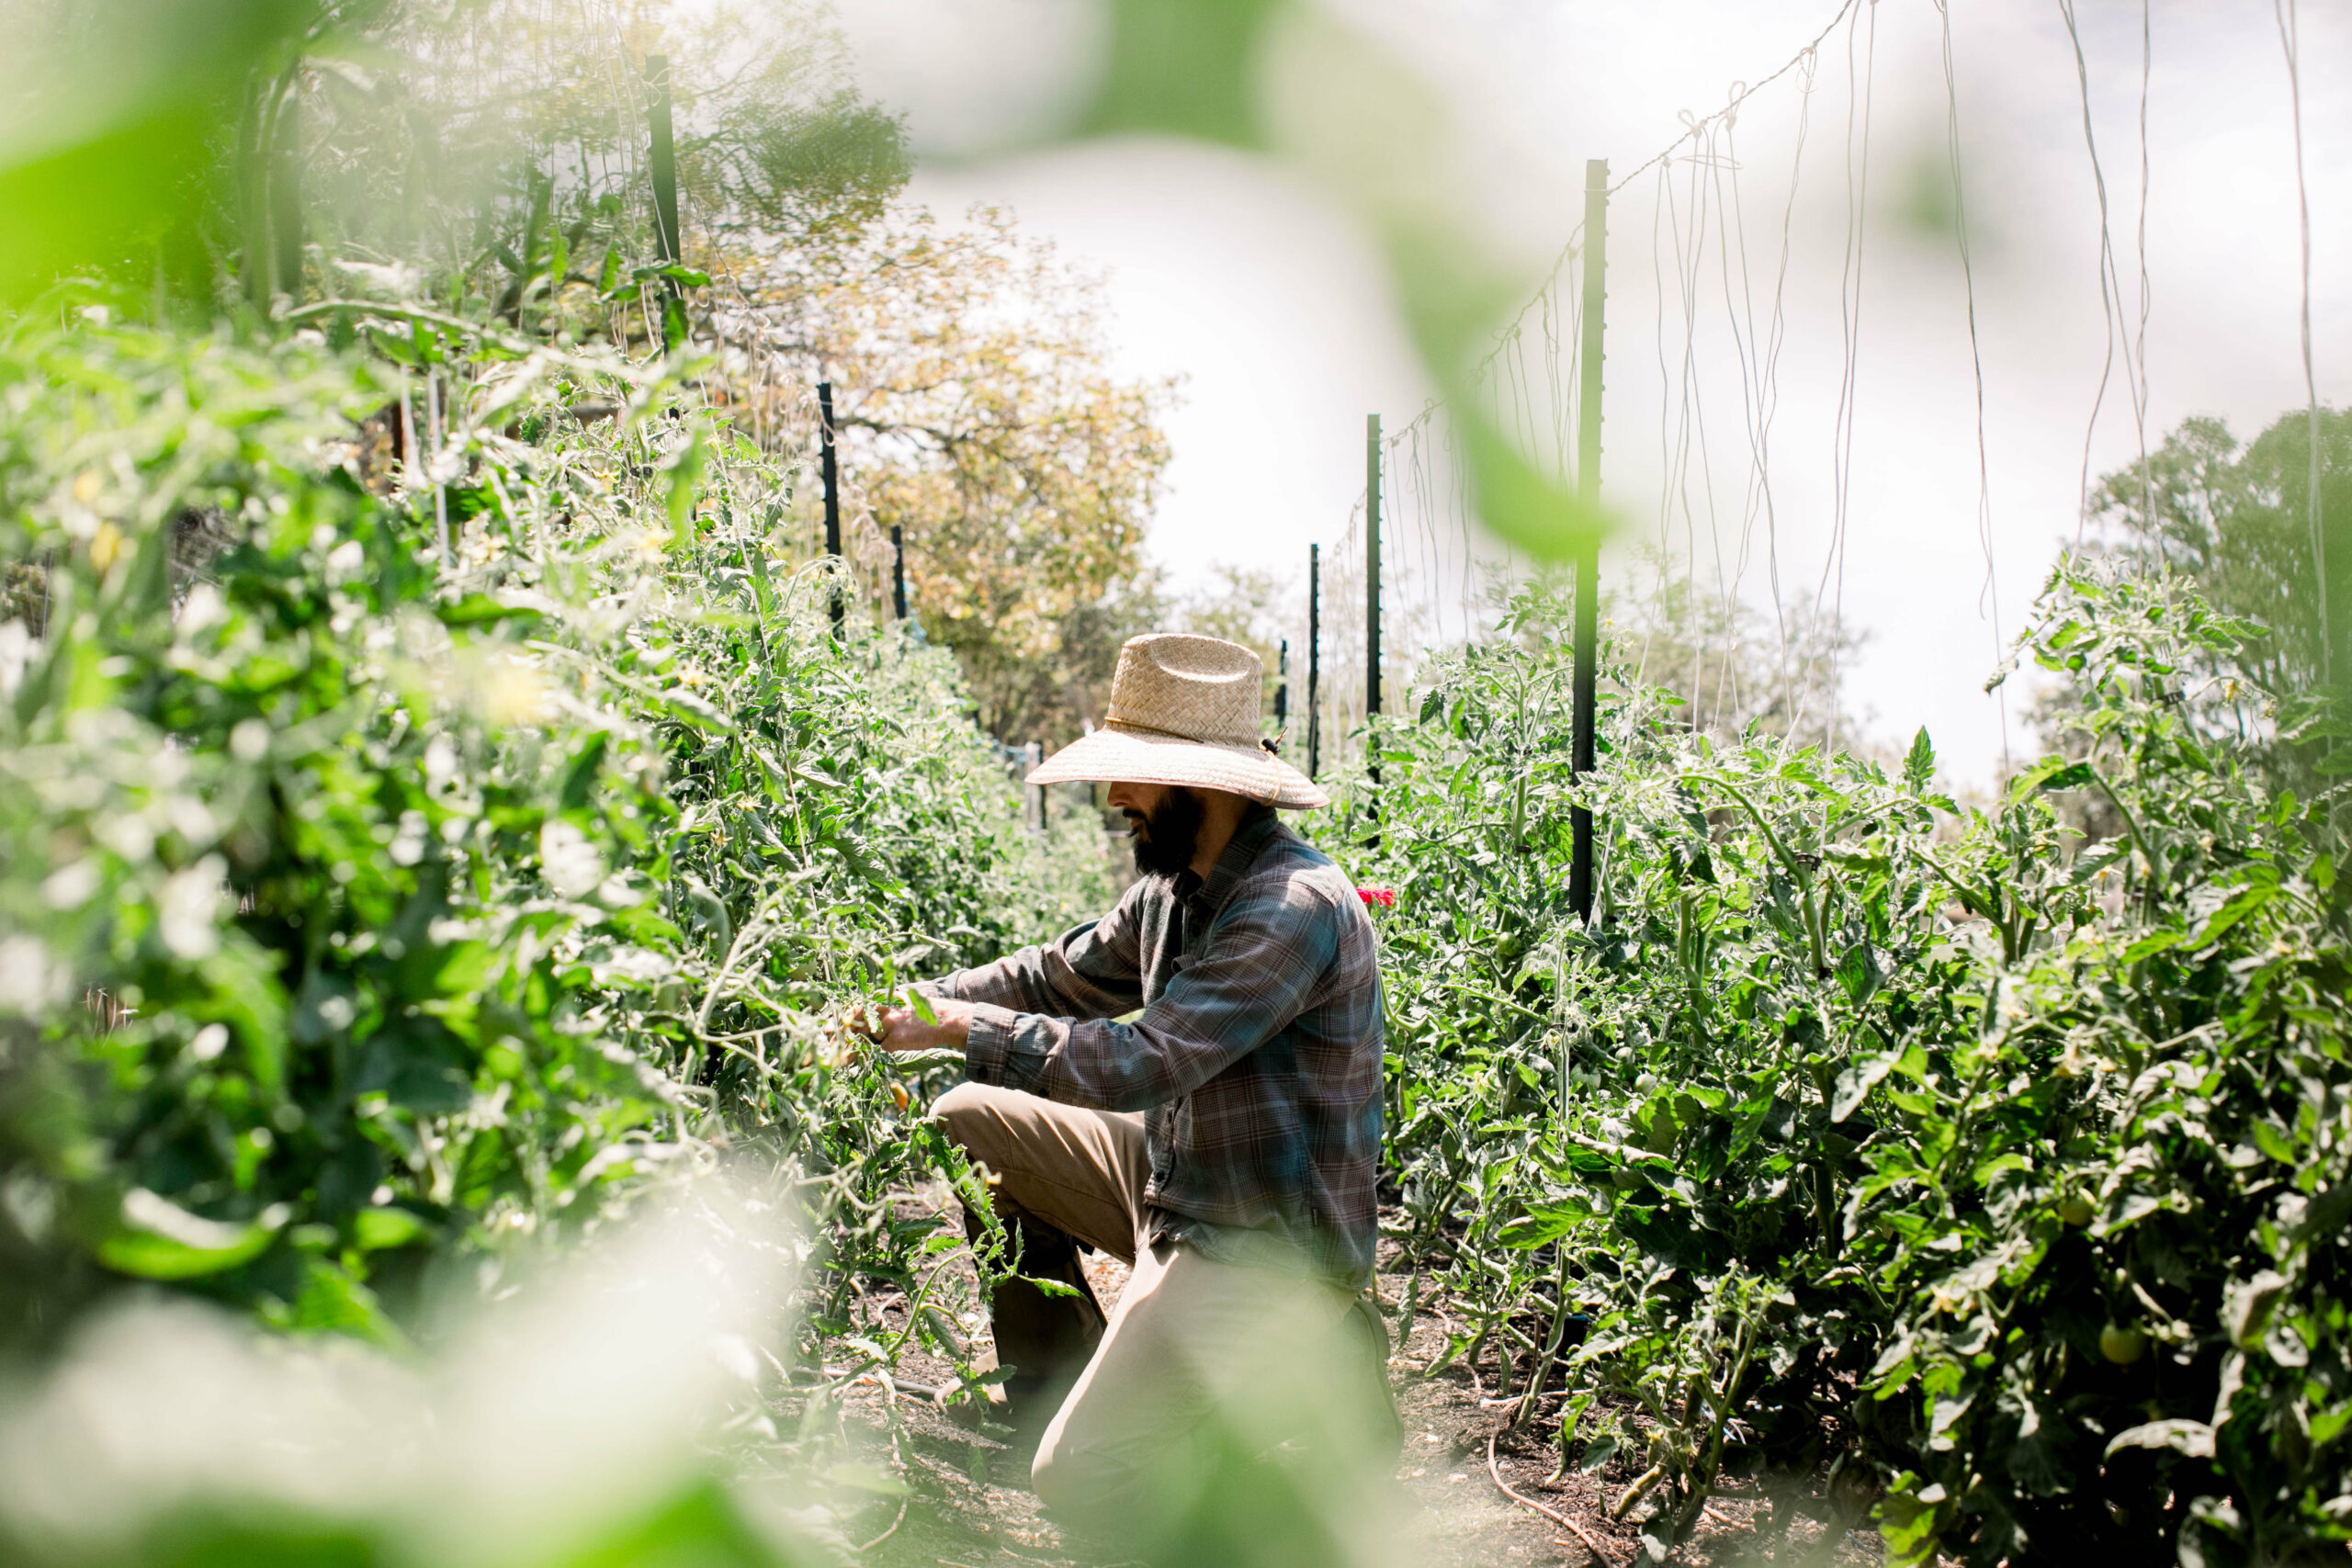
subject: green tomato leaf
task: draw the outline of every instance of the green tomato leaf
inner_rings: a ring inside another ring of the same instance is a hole
[[[196,1214],[143,1188],[134,1189],[122,1199],[118,1228],[97,1246],[98,1261],[117,1272],[156,1280],[179,1280],[213,1275],[252,1260],[267,1248],[291,1212],[283,1205],[275,1205],[254,1221],[241,1224],[210,1220]]]

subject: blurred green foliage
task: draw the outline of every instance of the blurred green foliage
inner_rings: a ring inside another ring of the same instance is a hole
[[[232,203],[237,169],[220,152],[256,73],[266,72],[334,7],[305,0],[213,0],[195,6],[163,0],[122,0],[89,8],[14,0],[0,15],[0,34],[9,40],[0,128],[0,306],[23,304],[63,276],[105,275],[203,297],[211,282],[202,218]]]
[[[1566,560],[1596,546],[1611,524],[1577,499],[1542,454],[1531,451],[1495,417],[1479,384],[1495,335],[1528,295],[1532,279],[1497,253],[1468,197],[1471,152],[1432,85],[1366,33],[1319,7],[1283,0],[1113,0],[1104,67],[1091,97],[1058,136],[1070,139],[1159,134],[1266,154],[1327,192],[1361,221],[1388,263],[1404,323],[1450,415],[1465,457],[1474,508],[1485,526],[1541,560]]]
[[[828,1010],[895,985],[903,970],[978,961],[1102,898],[1100,828],[1079,818],[1060,849],[1021,828],[1017,792],[968,722],[946,658],[862,620],[836,639],[820,570],[797,569],[768,528],[789,479],[681,401],[679,370],[556,354],[502,363],[495,343],[379,316],[432,374],[482,356],[426,483],[384,461],[395,369],[315,347],[253,348],[98,323],[95,306],[69,326],[21,323],[0,347],[0,550],[39,565],[0,640],[1,1143],[11,1200],[0,1223],[8,1339],[42,1343],[127,1279],[165,1280],[296,1326],[395,1338],[443,1266],[585,1229],[652,1173],[753,1134],[809,1172],[803,1215],[819,1239],[842,1224],[842,1268],[906,1273],[923,1235],[874,1219],[872,1197],[952,1156],[933,1139],[906,1143],[888,1083],[820,1037]],[[568,411],[600,398],[627,412],[583,424]]]

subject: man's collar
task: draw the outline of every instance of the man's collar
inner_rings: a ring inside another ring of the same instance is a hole
[[[1242,818],[1205,880],[1188,870],[1178,874],[1174,889],[1178,897],[1204,920],[1213,920],[1271,840],[1281,829],[1280,818],[1272,806],[1255,806]]]

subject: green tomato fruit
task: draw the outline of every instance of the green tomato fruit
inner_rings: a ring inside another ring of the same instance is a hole
[[[2139,1330],[2110,1325],[2102,1329],[2099,1340],[2100,1352],[2109,1361],[2120,1365],[2128,1365],[2137,1362],[2145,1355],[2148,1342],[2146,1334]]]
[[[2058,1206],[2059,1216],[2068,1225],[2081,1227],[2089,1225],[2095,1217],[2096,1211],[2088,1200],[2079,1195],[2069,1195],[2061,1201]]]

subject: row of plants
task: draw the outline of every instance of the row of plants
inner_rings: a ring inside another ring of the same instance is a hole
[[[1411,720],[1383,723],[1340,796],[1327,836],[1359,878],[1397,890],[1384,924],[1390,1010],[1388,1160],[1413,1311],[1436,1297],[1457,1325],[1435,1364],[1499,1368],[1514,1421],[1549,1425],[1568,1463],[1618,1476],[1610,1502],[1663,1560],[1726,1482],[1762,1486],[1770,1528],[1826,1495],[1842,1524],[1874,1516],[1893,1562],[2052,1562],[2090,1550],[2209,1563],[2293,1561],[2352,1540],[2352,1345],[2346,1337],[2345,1223],[2352,1214],[2346,910],[2328,727],[2245,686],[2238,657],[2256,628],[2213,615],[2180,580],[2075,562],[2052,577],[2020,650],[2066,690],[2060,749],[1979,808],[1939,794],[1925,733],[1895,767],[1750,735],[1733,744],[1693,735],[1667,694],[1624,686],[1602,714],[1603,765],[1581,784],[1570,776],[1566,600],[1542,584],[1521,594],[1500,641],[1435,660]],[[1580,801],[1601,823],[1601,905],[1586,925],[1567,907],[1569,807]]]
[[[952,656],[865,606],[837,565],[807,554],[801,455],[763,451],[711,415],[686,355],[645,366],[597,349],[555,349],[425,311],[353,307],[333,329],[269,345],[115,324],[104,302],[79,298],[20,320],[0,342],[0,557],[15,563],[0,635],[0,1339],[44,1354],[106,1302],[158,1284],[250,1312],[269,1325],[401,1344],[455,1303],[494,1297],[515,1266],[595,1233],[684,1173],[748,1160],[800,1238],[802,1309],[770,1389],[824,1415],[830,1393],[921,1343],[978,1387],[970,1306],[939,1266],[961,1228],[904,1214],[899,1198],[970,1183],[958,1154],[910,1114],[906,1086],[830,1035],[825,1020],[920,973],[979,962],[1107,902],[1102,831],[1091,811],[1035,830],[995,748],[975,729]],[[881,1324],[872,1295],[892,1282],[926,1306]],[[424,387],[446,422],[428,447]]]
[[[62,1390],[191,1337],[152,1307],[193,1297],[297,1337],[372,1340],[388,1356],[322,1364],[435,1373],[456,1337],[540,1297],[593,1314],[600,1291],[547,1271],[705,1210],[709,1177],[749,1192],[698,1269],[779,1251],[795,1302],[721,1332],[685,1311],[673,1336],[744,1376],[645,1456],[675,1487],[585,1551],[694,1550],[748,1563],[843,1546],[859,1504],[904,1488],[861,1461],[842,1402],[919,1347],[951,1367],[946,1397],[978,1400],[985,1340],[973,1292],[1014,1261],[984,1235],[973,1280],[954,1213],[974,1175],[918,1111],[924,1088],[843,1046],[826,1022],[922,974],[983,961],[1109,903],[1100,818],[1076,809],[1036,830],[980,718],[1021,739],[1087,704],[1161,463],[1157,392],[1107,377],[1085,287],[993,213],[943,226],[898,197],[908,172],[898,124],[852,92],[824,19],[637,8],[628,41],[601,15],[324,4],[245,7],[200,59],[137,24],[77,50],[71,17],[23,39],[68,96],[111,70],[119,118],[169,95],[179,117],[84,156],[66,196],[15,201],[33,237],[0,285],[0,1370],[45,1365]],[[182,1495],[161,1450],[86,1464],[111,1504],[43,1536],[41,1487],[0,1503],[0,1556],[72,1562],[408,1557],[457,1517],[439,1496],[268,1509],[270,1467],[247,1451]],[[643,157],[647,55],[668,55],[687,232],[657,238]],[[848,562],[821,558],[813,380],[837,394]],[[202,1330],[187,1354],[293,1430],[306,1402]],[[0,1450],[72,1444],[74,1413],[0,1400]],[[130,1379],[109,1428],[186,1425],[180,1382]],[[783,1533],[742,1525],[754,1476],[791,1493]],[[572,1371],[593,1383],[604,1359],[667,1366],[641,1336],[584,1351]],[[914,622],[890,618],[888,537],[904,530]],[[0,170],[0,195],[49,189],[40,151]],[[169,1517],[148,1541],[105,1543],[160,1497]],[[693,1406],[700,1383],[681,1376],[644,1398]],[[538,1499],[551,1527],[604,1504]],[[1033,333],[982,321],[1011,298]],[[498,1382],[458,1371],[460,1404]]]

